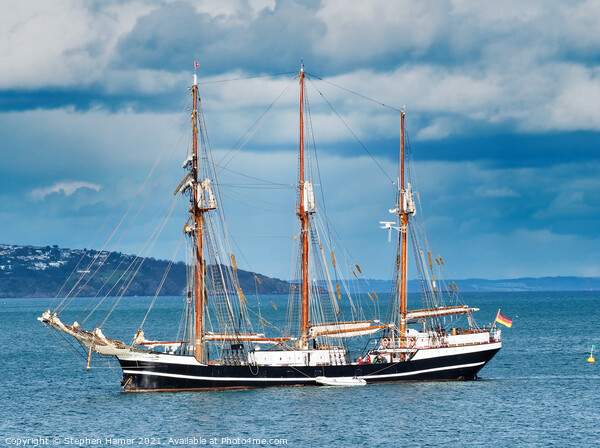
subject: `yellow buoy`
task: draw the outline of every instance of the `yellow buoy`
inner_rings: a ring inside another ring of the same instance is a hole
[[[595,359],[593,357],[589,357],[588,359],[588,363],[595,363]]]

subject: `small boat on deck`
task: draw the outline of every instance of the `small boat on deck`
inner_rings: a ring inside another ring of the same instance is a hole
[[[321,376],[315,378],[316,383],[323,386],[340,386],[344,387],[353,386],[363,386],[367,384],[367,381],[363,379],[355,377],[327,377]]]

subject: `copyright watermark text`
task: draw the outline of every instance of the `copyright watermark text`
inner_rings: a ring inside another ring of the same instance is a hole
[[[34,437],[5,437],[4,442],[7,446],[26,447],[55,446],[101,447],[144,446],[206,446],[210,445],[215,446],[283,446],[287,445],[287,439],[281,438],[228,437],[209,437],[191,436],[169,437],[115,437],[111,436],[99,437],[90,437],[86,436],[76,437],[57,437],[38,436]]]

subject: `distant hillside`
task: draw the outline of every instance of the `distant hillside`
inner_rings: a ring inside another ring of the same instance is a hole
[[[100,291],[103,295],[112,288],[111,295],[118,295],[123,284],[129,283],[125,296],[146,296],[155,294],[168,265],[168,261],[149,258],[136,260],[135,256],[118,253],[99,252],[91,250],[62,249],[55,246],[37,247],[0,244],[0,298],[15,297],[55,297],[62,288],[62,295],[70,291],[80,277],[85,275],[77,288],[84,286],[79,296],[94,296]],[[454,280],[461,292],[566,291],[600,290],[600,277],[543,277],[493,280],[481,279]],[[254,273],[238,269],[240,285],[246,294],[288,294],[289,282],[256,274],[261,283],[256,282]],[[185,295],[186,267],[183,262],[173,264],[159,295]],[[379,293],[390,293],[391,281],[369,279],[365,291],[374,290]],[[418,292],[418,281],[411,279],[408,283],[408,292]],[[139,269],[134,279],[129,279],[127,273]],[[113,288],[121,276],[127,281],[121,281]],[[91,275],[101,266],[96,275]],[[133,262],[132,269],[126,271]]]
[[[455,282],[461,292],[507,292],[530,291],[573,291],[600,290],[600,278],[596,277],[562,277],[525,278],[492,280],[484,279],[471,279],[455,280]],[[391,291],[391,282],[382,280],[368,280],[371,288],[378,292],[386,293]],[[408,283],[408,292],[419,292],[419,286],[417,280],[410,280]]]
[[[94,296],[100,291],[105,294],[117,284],[110,294],[115,295],[119,294],[123,284],[129,283],[125,295],[130,296],[154,295],[168,266],[167,261],[150,258],[136,260],[135,256],[118,253],[99,252],[91,250],[63,249],[54,246],[50,247],[18,246],[0,244],[0,297],[55,297],[63,287],[62,294],[67,293],[81,276],[85,276],[76,288],[83,286],[80,296]],[[257,274],[261,283],[255,282],[254,273],[238,269],[240,285],[247,295],[256,292],[263,294],[280,294],[289,292],[289,283]],[[186,275],[186,265],[181,262],[172,265],[159,295],[185,295]],[[130,281],[128,273],[139,269],[138,274]],[[92,276],[96,269],[98,273]],[[132,268],[126,269],[133,263]]]
[[[495,280],[475,279],[468,279],[456,281],[457,285],[461,291],[467,292],[508,291],[587,291],[600,290],[600,278],[596,277],[580,277],[568,276],[566,277],[558,276],[556,277],[524,278]]]

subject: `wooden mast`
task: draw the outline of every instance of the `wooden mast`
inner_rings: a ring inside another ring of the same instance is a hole
[[[302,296],[301,319],[301,348],[304,349],[308,347],[309,298],[308,289],[308,245],[309,215],[305,201],[306,186],[304,176],[304,122],[303,118],[304,88],[304,67],[302,64],[300,74],[300,103],[299,107],[300,117],[299,127],[300,129],[299,158],[299,174],[300,202],[298,211],[298,215],[301,223],[302,266],[302,281],[301,292]]]
[[[405,188],[404,169],[405,156],[404,151],[404,124],[405,114],[403,108],[401,114],[400,145],[400,203],[397,209],[400,219],[401,247],[400,291],[400,335],[401,341],[405,340],[407,305],[407,253],[407,232],[408,216],[406,192]]]
[[[199,362],[204,362],[204,345],[203,341],[204,325],[204,279],[203,256],[203,211],[199,205],[200,199],[198,189],[198,143],[197,139],[198,133],[198,92],[197,77],[194,73],[194,83],[192,87],[193,100],[192,123],[192,127],[193,137],[192,141],[193,149],[193,167],[192,171],[193,187],[193,202],[190,209],[195,225],[195,253],[196,257],[195,280],[195,357]]]

